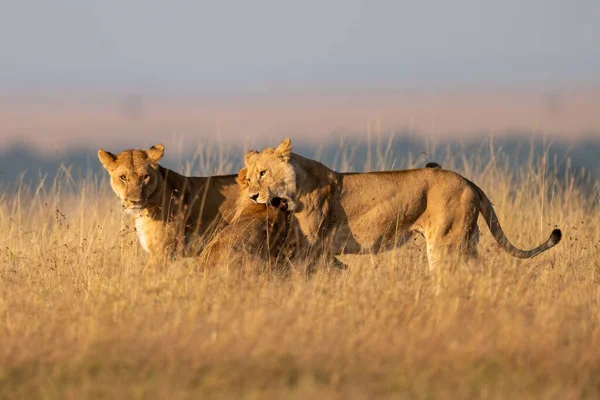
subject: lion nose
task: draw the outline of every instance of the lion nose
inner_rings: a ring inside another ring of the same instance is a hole
[[[139,205],[143,202],[140,200],[129,200],[132,205]]]
[[[253,201],[257,201],[257,200],[259,196],[259,194],[257,193],[253,193],[255,194],[250,194],[250,196],[249,196]]]

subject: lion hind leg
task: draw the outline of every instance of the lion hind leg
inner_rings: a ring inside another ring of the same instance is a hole
[[[438,225],[425,235],[427,246],[427,256],[430,272],[433,272],[443,264],[459,262],[466,262],[477,258],[478,254],[477,247],[479,239],[479,231],[476,219],[468,218],[455,220],[450,223],[443,223]]]
[[[479,230],[476,222],[470,230],[465,242],[465,247],[463,253],[467,259],[472,260],[477,260],[478,256]]]

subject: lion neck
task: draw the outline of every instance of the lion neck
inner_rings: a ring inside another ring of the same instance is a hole
[[[290,161],[296,174],[297,196],[299,201],[304,196],[327,187],[336,186],[340,179],[340,174],[330,169],[320,162],[308,159],[294,153],[292,153]]]
[[[206,176],[196,176],[190,177],[182,175],[172,170],[159,166],[159,175],[161,182],[155,192],[149,197],[146,210],[148,215],[157,220],[170,221],[175,215],[183,216],[185,220],[196,221],[195,224],[205,224],[211,221],[219,215],[228,221],[234,216],[241,188],[236,181],[237,175]],[[252,201],[246,196],[246,201]]]
[[[185,204],[185,201],[188,196],[191,189],[190,185],[189,178],[179,174],[172,170],[163,167],[159,165],[158,170],[158,178],[161,180],[156,189],[149,197],[147,201],[146,210],[150,216],[160,219],[167,220],[175,207],[180,203]]]

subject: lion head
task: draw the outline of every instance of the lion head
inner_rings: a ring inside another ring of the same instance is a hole
[[[275,148],[266,148],[259,152],[252,150],[246,153],[244,160],[245,166],[238,175],[238,182],[244,190],[247,190],[248,196],[255,202],[259,204],[267,204],[276,205],[283,200],[287,203],[287,210],[295,210],[295,204],[293,198],[296,192],[296,174],[293,166],[290,162],[292,147],[291,139],[287,138]]]
[[[114,191],[119,197],[125,210],[129,212],[134,212],[142,209],[146,207],[149,199],[156,191],[162,179],[159,172],[158,163],[163,156],[165,147],[161,144],[157,144],[145,151],[136,149],[123,151],[117,155],[105,151],[101,149],[98,152],[98,157],[103,166],[110,175],[110,184]]]

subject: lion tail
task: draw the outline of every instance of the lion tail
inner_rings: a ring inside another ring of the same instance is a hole
[[[558,244],[562,237],[561,229],[554,229],[549,237],[545,242],[533,249],[529,250],[523,250],[516,247],[508,240],[503,231],[499,222],[496,214],[491,203],[485,194],[477,185],[472,182],[467,180],[468,182],[479,195],[480,199],[480,211],[486,222],[494,238],[500,246],[509,254],[517,258],[525,259],[534,257]]]

